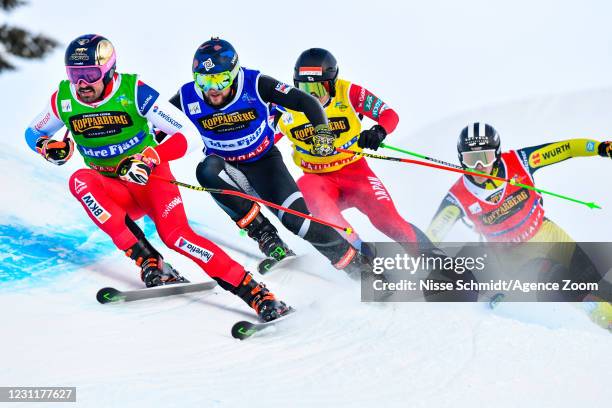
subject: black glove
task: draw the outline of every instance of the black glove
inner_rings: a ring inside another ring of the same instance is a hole
[[[48,161],[57,165],[63,165],[70,159],[74,151],[74,143],[71,139],[67,137],[63,140],[57,140],[51,139],[47,136],[42,136],[36,140],[36,151],[40,154]]]
[[[386,130],[381,126],[377,124],[372,127],[371,129],[362,131],[359,136],[358,143],[359,148],[366,148],[374,150],[377,150],[385,138],[387,134]]]
[[[311,154],[318,156],[328,156],[333,154],[335,150],[334,144],[335,136],[333,132],[329,129],[328,125],[324,124],[322,125],[318,125],[315,129],[315,134],[312,138],[312,142]]]
[[[603,157],[612,158],[612,142],[610,141],[604,141],[599,144],[598,149],[598,154]]]

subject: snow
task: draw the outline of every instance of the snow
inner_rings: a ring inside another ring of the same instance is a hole
[[[0,75],[3,103],[0,113],[5,136],[0,142],[0,225],[43,247],[46,238],[59,256],[49,260],[43,251],[24,254],[18,236],[2,237],[3,263],[32,260],[30,278],[0,282],[0,349],[4,350],[0,372],[0,386],[77,386],[77,406],[224,407],[264,405],[272,407],[329,406],[524,406],[557,407],[603,405],[609,390],[612,336],[590,322],[581,307],[568,304],[502,304],[492,312],[483,304],[359,303],[359,286],[328,266],[308,245],[284,232],[285,239],[306,258],[263,279],[276,293],[298,309],[296,316],[261,336],[242,342],[230,338],[231,324],[254,315],[246,305],[223,290],[119,305],[98,305],[95,292],[106,285],[124,289],[140,287],[137,269],[93,227],[65,186],[71,173],[83,165],[78,156],[60,168],[38,159],[23,143],[22,130],[63,75],[61,49],[43,62],[19,63],[20,71]],[[188,78],[192,50],[213,33],[234,41],[244,64],[290,82],[294,59],[303,48],[320,45],[334,50],[344,77],[371,88],[400,112],[401,124],[387,142],[454,163],[456,135],[468,121],[486,120],[499,129],[506,150],[574,137],[611,138],[612,53],[607,52],[612,32],[607,20],[611,6],[598,0],[573,3],[518,1],[500,4],[475,0],[438,2],[377,2],[375,10],[367,3],[309,2],[309,10],[275,0],[266,4],[232,2],[242,13],[200,2],[131,2],[107,1],[88,5],[87,14],[95,17],[114,10],[112,18],[83,18],[83,5],[72,1],[36,2],[7,16],[8,20],[55,36],[65,44],[82,32],[100,31],[116,43],[121,71],[139,72],[167,98]],[[570,160],[535,173],[538,186],[600,204],[600,211],[552,198],[545,199],[547,214],[578,241],[609,241],[611,199],[605,177],[612,163],[596,157]],[[371,166],[388,187],[402,215],[424,229],[455,176],[430,169],[370,160]],[[238,232],[207,194],[184,190],[185,209],[198,230],[216,241],[252,270],[257,247]],[[387,240],[357,212],[349,209],[347,216],[364,240]],[[172,165],[177,179],[195,184],[193,170],[200,156],[196,153]],[[164,249],[165,256],[192,281],[207,279],[190,262]],[[458,224],[448,240],[472,240],[477,237]],[[356,27],[323,23],[321,19],[343,14]],[[76,240],[94,263],[69,254]],[[379,60],[387,58],[395,63],[391,70]],[[266,28],[257,29],[252,21],[266,21]],[[295,26],[308,23],[308,35]],[[280,146],[285,156],[290,149],[284,141]],[[203,17],[216,9],[220,17]],[[287,160],[294,176],[300,172]]]
[[[336,273],[310,273],[313,259],[275,273],[265,281],[299,310],[293,319],[243,343],[228,336],[232,323],[252,316],[242,303],[222,290],[165,299],[101,306],[94,301],[95,291],[102,286],[138,287],[134,274],[116,271],[117,259],[110,259],[66,277],[55,285],[1,296],[3,310],[16,305],[20,311],[3,317],[3,349],[11,352],[4,359],[1,383],[27,385],[77,385],[79,406],[237,406],[262,397],[268,406],[371,406],[385,400],[385,406],[469,406],[477,399],[494,401],[498,406],[565,406],[577,402],[598,404],[609,381],[604,374],[611,361],[609,335],[585,320],[581,312],[566,304],[532,305],[530,312],[542,308],[578,322],[553,329],[493,315],[483,304],[459,305],[407,303],[360,304],[357,285]]]

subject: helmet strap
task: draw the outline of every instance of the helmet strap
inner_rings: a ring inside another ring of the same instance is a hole
[[[338,78],[339,72],[339,68],[337,68],[336,73],[334,77],[330,82],[330,94],[331,98],[334,98],[336,94],[336,83]]]
[[[112,80],[114,76],[115,72],[115,66],[114,66],[104,75],[103,80],[103,82],[105,86],[105,88],[109,86],[108,85],[112,83]]]
[[[326,102],[322,105],[323,107],[324,108],[325,108],[330,105],[331,101],[332,101],[333,97],[331,93],[332,92],[328,93],[328,98]]]
[[[330,89],[329,92],[330,96],[330,100],[335,97],[336,93],[336,85],[337,75],[334,79],[329,81],[329,85]]]

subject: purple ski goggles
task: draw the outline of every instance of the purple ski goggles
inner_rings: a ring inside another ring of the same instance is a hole
[[[87,84],[91,85],[96,83],[103,79],[104,74],[102,70],[99,66],[87,66],[83,67],[66,67],[68,77],[71,83],[77,85],[80,81],[84,81]]]

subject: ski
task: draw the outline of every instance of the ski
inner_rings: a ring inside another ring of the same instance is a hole
[[[289,311],[284,315],[279,318],[269,322],[258,322],[240,321],[236,323],[232,326],[231,333],[232,337],[240,340],[244,340],[249,338],[265,329],[273,326],[289,317],[293,315],[296,310],[290,307]]]
[[[292,262],[299,259],[305,255],[296,255],[292,253],[279,261],[273,258],[266,258],[262,260],[258,263],[257,269],[260,274],[264,275],[271,272],[276,269],[289,266]]]
[[[214,280],[207,282],[195,283],[175,284],[167,285],[150,288],[139,289],[127,291],[123,291],[110,287],[103,288],[98,291],[96,297],[97,301],[102,304],[113,303],[128,302],[146,299],[156,298],[183,294],[213,289],[217,284]]]

